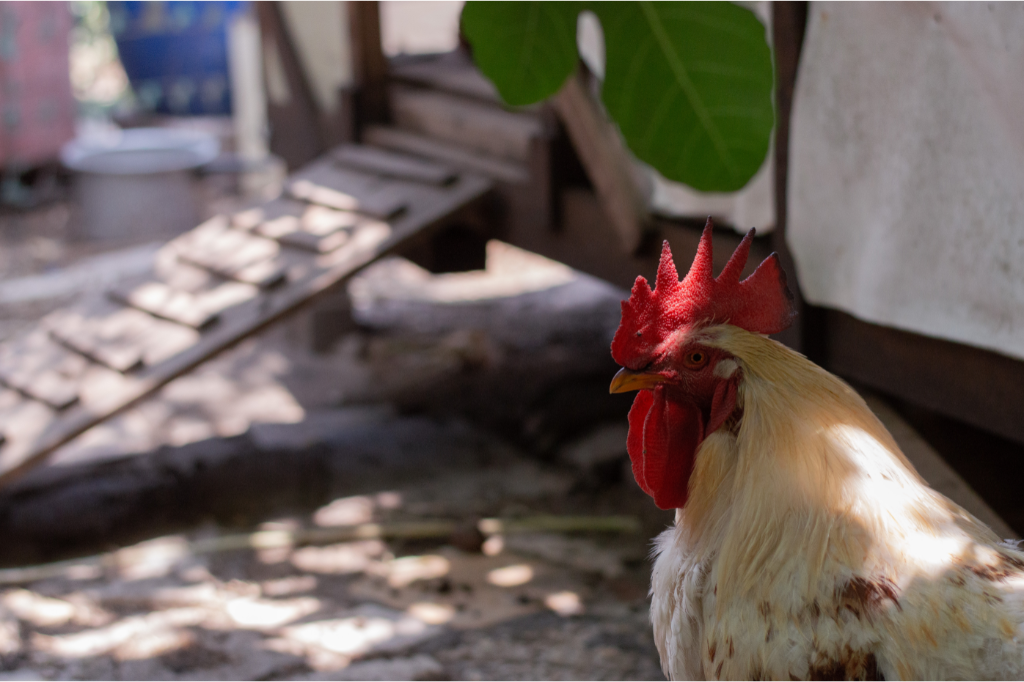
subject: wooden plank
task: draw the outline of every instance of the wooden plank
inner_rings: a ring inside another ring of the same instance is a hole
[[[489,156],[460,146],[454,143],[435,139],[415,132],[384,126],[368,126],[363,133],[363,138],[367,143],[444,162],[460,169],[482,174],[493,179],[512,184],[523,184],[530,181],[530,174],[527,166],[522,163]]]
[[[823,327],[823,348],[812,359],[837,374],[863,383],[885,393],[1011,439],[1024,444],[1024,403],[1020,398],[1024,377],[1024,362],[994,352],[862,321],[840,311],[817,308]]]
[[[275,2],[261,2],[254,5],[263,42],[263,70],[266,81],[273,75],[278,82],[283,82],[284,88],[271,89],[266,103],[269,122],[271,152],[285,159],[290,170],[308,162],[324,151],[325,147],[321,112],[290,35],[280,6]],[[275,96],[275,91],[285,96]]]
[[[123,373],[140,368],[143,364],[141,347],[130,341],[132,322],[116,316],[98,319],[83,315],[75,311],[61,310],[48,316],[41,323],[54,341],[94,362]],[[139,311],[125,307],[124,311],[145,315]]]
[[[535,223],[520,222],[512,226],[502,238],[510,243],[612,283],[628,292],[639,274],[654,282],[658,265],[662,240],[668,240],[677,260],[682,262],[684,257],[692,258],[702,234],[703,222],[691,221],[673,221],[657,218],[653,221],[656,236],[650,240],[651,247],[629,255],[622,252],[618,235],[593,191],[584,187],[571,187],[563,191],[559,202],[561,210],[558,230],[538,229]],[[713,235],[713,266],[716,273],[721,271],[743,236],[729,229],[715,229]],[[767,237],[755,237],[743,276],[750,274],[772,251]]]
[[[203,305],[201,298],[187,291],[175,289],[162,282],[149,280],[137,285],[115,287],[108,290],[108,296],[114,300],[163,319],[175,322],[200,330],[217,321],[219,311],[210,309]]]
[[[338,210],[353,211],[377,218],[386,219],[396,215],[407,207],[409,200],[404,184],[348,169],[339,168],[329,161],[312,164],[296,175],[286,183],[286,190],[291,197]]]
[[[231,225],[237,228],[247,230],[254,230],[264,223],[284,217],[300,217],[309,206],[308,202],[283,196],[262,204],[237,212],[230,217]]]
[[[380,148],[357,145],[344,145],[332,152],[332,157],[341,165],[361,171],[394,178],[438,185],[444,185],[453,181],[457,174],[452,168],[436,163],[401,154],[390,152]]]
[[[354,85],[358,90],[358,114],[360,125],[386,120],[388,113],[387,92],[386,87],[389,64],[382,50],[381,37],[379,3],[375,1],[347,3],[350,49]]]
[[[95,362],[116,371],[123,373],[154,365],[194,344],[199,338],[199,333],[193,328],[160,319],[134,308],[122,306],[99,297],[47,315],[40,323],[57,342]]]
[[[0,447],[38,429],[39,425],[49,423],[53,420],[55,414],[52,408],[39,401],[26,397],[21,393],[12,389],[0,386]]]
[[[311,206],[301,219],[284,217],[266,223],[257,228],[263,235],[277,239],[281,244],[317,253],[328,253],[347,244],[354,236],[355,231],[373,225],[386,227],[386,223],[350,213],[334,211],[318,206]]]
[[[34,425],[30,433],[17,437],[7,434],[9,440],[0,450],[0,485],[8,483],[45,461],[57,448],[94,426],[143,400],[177,377],[191,370],[215,355],[291,313],[317,296],[328,295],[360,269],[377,259],[394,251],[425,232],[461,215],[463,211],[473,211],[491,188],[491,182],[481,177],[465,173],[452,185],[443,188],[409,183],[409,208],[389,223],[373,222],[356,231],[344,246],[322,256],[307,256],[295,262],[289,281],[280,288],[244,302],[225,311],[220,322],[203,333],[195,344],[157,364],[126,376],[92,364],[96,372],[86,382],[79,404]],[[166,255],[157,254],[158,268],[167,268]],[[7,350],[5,344],[0,347],[0,359]],[[44,342],[54,345],[43,333]]]
[[[175,246],[173,242],[159,250],[154,261],[154,272],[151,278],[144,279],[140,284],[151,281],[162,287],[166,287],[175,292],[187,293],[193,296],[199,309],[217,315],[218,319],[225,312],[259,296],[261,289],[255,285],[233,280],[227,280],[208,271],[178,259]]]
[[[1020,537],[1009,525],[941,456],[929,443],[886,402],[876,395],[861,392],[867,404],[889,431],[912,464],[933,489],[956,502],[995,531],[1001,539]]]
[[[168,246],[160,250],[154,260],[154,273],[150,276],[130,281],[107,292],[108,297],[122,304],[137,308],[152,315],[201,330],[216,321],[223,312],[258,296],[261,290],[254,285],[222,278],[206,270],[179,260],[174,249]]]
[[[544,122],[537,115],[507,111],[498,107],[441,92],[396,85],[389,89],[393,119],[398,126],[461,145],[489,155],[524,163],[529,161],[531,141],[546,134]]]
[[[776,120],[774,146],[774,187],[776,212],[775,227],[770,236],[775,251],[779,254],[780,264],[787,273],[789,286],[795,298],[794,302],[798,315],[793,324],[775,337],[781,342],[805,354],[813,354],[812,348],[820,338],[814,314],[804,301],[793,258],[790,252],[786,238],[788,215],[788,161],[791,115],[800,55],[806,27],[808,8],[808,2],[780,1],[771,3],[773,48],[776,67]]]
[[[0,348],[0,383],[55,410],[67,409],[78,401],[78,380],[87,369],[88,361],[53,342],[43,330],[37,329],[4,343]]]
[[[352,237],[351,230],[340,230],[330,234],[319,236],[301,231],[295,231],[283,235],[278,239],[284,244],[315,253],[328,253],[337,249],[348,243]],[[380,224],[386,223],[376,221]]]
[[[307,206],[301,215],[297,217],[286,216],[264,223],[257,229],[261,234],[273,238],[280,239],[294,232],[300,232],[317,237],[327,236],[344,229],[350,229],[362,223],[372,220],[360,215],[342,211],[338,211],[321,206]]]
[[[213,274],[207,270],[180,260],[177,255],[177,244],[173,241],[159,249],[154,260],[154,265],[152,277],[142,278],[158,281],[172,289],[192,293],[199,293],[213,288],[225,282],[223,278]],[[241,283],[231,282],[239,285]]]
[[[341,247],[350,239],[355,228],[377,222],[370,218],[350,211],[339,211],[320,206],[288,199],[279,199],[269,203],[265,207],[250,209],[233,216],[232,221],[234,225],[255,231],[265,237],[275,239],[282,244],[317,253],[327,253]]]
[[[281,247],[273,240],[264,238],[245,231],[232,228],[226,216],[217,216],[175,240],[172,244],[178,259],[197,266],[222,277],[265,288],[279,284],[286,276],[286,268],[277,258]]]
[[[392,66],[390,74],[391,78],[480,100],[495,105],[502,106],[503,102],[496,88],[475,66],[465,52],[457,50],[434,58]]]
[[[340,211],[317,205],[312,205],[292,200],[276,200],[263,209],[252,209],[236,215],[232,218],[233,224],[253,231],[267,238],[279,240],[294,232],[303,232],[320,237],[329,235],[339,230],[350,228],[369,219],[364,216],[350,211]]]
[[[635,163],[616,129],[588,91],[585,79],[589,76],[581,66],[581,71],[570,77],[552,100],[554,107],[565,126],[576,152],[594,187],[602,206],[619,235],[622,246],[626,253],[633,253],[640,244],[646,230],[648,221],[648,204]]]

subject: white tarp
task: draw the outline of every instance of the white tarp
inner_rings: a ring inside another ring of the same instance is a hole
[[[1024,359],[1024,5],[1017,3],[812,3],[800,67],[791,130],[788,238],[805,296],[810,302],[847,311],[863,320],[974,345]]]

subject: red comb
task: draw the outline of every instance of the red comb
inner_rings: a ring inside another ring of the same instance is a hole
[[[683,326],[705,326],[728,323],[755,333],[772,334],[787,328],[795,314],[785,275],[774,253],[764,260],[752,275],[740,282],[739,277],[747,261],[755,230],[751,229],[743,239],[718,277],[712,278],[712,222],[709,218],[703,232],[694,261],[686,277],[679,281],[668,242],[664,242],[654,291],[642,275],[636,279],[629,300],[622,302],[622,320],[612,343],[612,356],[619,364],[632,369],[640,369],[649,362],[653,351],[673,332]]]

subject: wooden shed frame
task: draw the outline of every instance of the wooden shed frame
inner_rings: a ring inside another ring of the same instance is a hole
[[[795,325],[777,337],[832,372],[897,398],[1020,443],[1024,443],[1024,403],[1018,398],[1024,382],[1024,362],[987,350],[863,321],[841,311],[812,305],[802,299],[794,262],[786,244],[789,129],[795,84],[808,15],[808,2],[772,2],[771,7],[776,76],[775,186],[776,228],[770,235],[756,239],[751,261],[755,263],[772,251],[779,253],[797,298],[800,314]],[[613,157],[600,148],[600,135],[591,139],[592,148],[570,131],[575,150],[556,140],[537,153],[547,162],[531,164],[548,174],[546,188],[554,213],[549,220],[505,221],[494,236],[627,288],[638,274],[653,275],[661,239],[668,239],[679,253],[696,247],[701,224],[645,217],[643,238],[626,248],[614,213],[629,213],[630,194],[615,177],[599,177],[584,157],[591,156],[606,166]],[[378,7],[376,2],[348,2],[357,85],[352,97],[357,138],[367,125],[386,117],[386,85],[392,77],[381,49]],[[740,237],[724,230],[714,234],[717,258],[728,257]],[[591,185],[600,191],[572,187],[569,177],[580,161],[587,167]],[[563,129],[573,127],[561,92],[554,101]]]

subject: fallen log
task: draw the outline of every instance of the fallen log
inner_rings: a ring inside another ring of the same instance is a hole
[[[227,534],[195,540],[187,544],[186,552],[191,555],[243,550],[260,550],[290,548],[308,545],[323,545],[373,539],[448,539],[463,531],[467,524],[452,520],[420,520],[388,523],[366,523],[347,526],[290,530],[268,530],[238,534]],[[477,530],[484,536],[544,532],[566,532],[637,533],[641,526],[639,519],[628,516],[560,516],[543,515],[509,519],[487,518],[476,523]],[[123,550],[93,556],[33,566],[0,569],[0,585],[26,584],[40,580],[71,575],[83,576],[88,573],[124,567]]]

